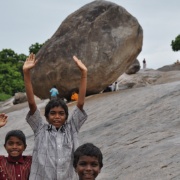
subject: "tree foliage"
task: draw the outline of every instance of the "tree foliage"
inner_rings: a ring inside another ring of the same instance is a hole
[[[173,52],[174,51],[179,51],[180,49],[180,35],[179,35],[174,39],[176,40],[172,40],[171,44]]]
[[[16,54],[13,50],[9,49],[2,49],[4,50],[0,51],[0,93],[5,93],[5,94],[13,96],[15,92],[20,92],[24,91],[24,86],[22,68],[23,64],[27,57],[26,55],[22,54]]]
[[[37,54],[37,53],[44,44],[43,42],[43,44],[35,43],[36,44],[32,44],[29,48],[29,53],[32,53]]]
[[[27,57],[25,54],[18,54],[13,51],[14,50],[8,49],[2,49],[4,50],[0,51],[0,101],[10,96],[15,96],[13,95],[17,92],[22,92],[26,89],[24,89],[24,84],[22,68],[23,64]],[[32,53],[36,54],[44,44],[34,43],[36,44],[32,44],[29,48],[29,52]]]

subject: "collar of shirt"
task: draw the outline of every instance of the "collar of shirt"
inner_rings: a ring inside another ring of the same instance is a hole
[[[64,122],[66,123],[64,124],[57,130],[58,129],[54,126],[50,124],[48,126],[47,131],[52,131],[54,128],[55,133],[57,131],[62,131],[60,132],[65,133],[65,125],[68,123]]]
[[[21,164],[25,163],[24,162],[24,159],[22,155],[21,155],[18,160],[15,160],[10,156],[7,157],[7,161],[10,163],[17,163],[17,162]]]

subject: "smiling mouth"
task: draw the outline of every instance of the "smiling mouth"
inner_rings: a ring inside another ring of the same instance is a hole
[[[58,121],[56,120],[52,122],[55,124],[60,124],[61,122],[59,119]]]
[[[60,122],[62,121],[53,121],[52,125],[54,125],[56,127],[60,127],[62,123]]]
[[[84,173],[83,175],[86,177],[93,177],[95,176],[91,173]]]
[[[19,151],[18,150],[14,151],[16,150],[9,152],[12,154],[19,154]]]

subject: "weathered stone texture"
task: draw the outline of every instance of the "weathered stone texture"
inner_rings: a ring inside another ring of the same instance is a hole
[[[14,100],[13,99],[13,104],[17,104],[22,103],[27,101],[27,98],[26,93],[18,92],[19,93],[15,93]]]
[[[176,63],[175,64],[169,65],[164,66],[156,70],[163,71],[176,71],[180,70],[180,64]]]
[[[91,142],[100,148],[103,154],[103,161],[104,165],[96,180],[180,180],[180,129],[180,113],[179,109],[180,95],[180,71],[159,72],[143,70],[131,76],[135,76],[139,75],[152,77],[156,76],[160,73],[161,77],[156,80],[161,84],[148,86],[140,88],[126,89],[126,90],[107,93],[103,93],[88,97],[87,96],[84,108],[88,115],[88,119],[83,125],[78,136],[80,144]],[[12,129],[20,129],[25,133],[27,140],[27,148],[24,154],[32,154],[34,143],[34,137],[32,129],[26,122],[25,117],[29,110],[28,104],[26,103],[15,105],[5,110],[4,107],[8,104],[6,102],[0,105],[0,112],[8,113],[8,124],[4,127],[0,128],[0,154],[6,154],[4,147],[3,149],[5,134]],[[48,101],[49,100],[40,100],[36,98],[36,103],[41,111],[41,115],[44,116],[44,108]],[[68,104],[70,114],[72,113],[72,109],[74,109],[76,102]]]
[[[141,67],[139,62],[136,58],[135,60],[132,64],[132,65],[129,66],[131,67],[128,67],[125,73],[128,74],[134,74],[139,71]]]
[[[37,54],[39,61],[32,72],[32,81],[35,95],[41,98],[45,98],[49,97],[49,89],[54,85],[56,85],[60,93],[61,97],[69,98],[71,90],[79,87],[79,82],[80,76],[78,68],[74,64],[72,57],[74,55],[81,59],[88,68],[88,76],[87,95],[98,93],[117,79],[136,58],[140,52],[142,48],[143,30],[135,17],[134,17],[122,7],[107,1],[94,1],[84,6],[67,17],[62,23],[55,33],[45,44]]]

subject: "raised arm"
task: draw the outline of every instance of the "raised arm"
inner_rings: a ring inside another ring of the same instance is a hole
[[[8,116],[4,113],[1,113],[0,116],[0,128],[6,125]]]
[[[37,106],[35,102],[33,90],[31,79],[30,72],[31,69],[36,65],[37,61],[35,58],[35,56],[32,52],[26,60],[23,66],[24,80],[26,92],[27,97],[29,105],[30,110],[30,114],[34,114],[35,110],[36,112]]]
[[[84,105],[85,97],[86,93],[87,81],[87,69],[85,65],[75,56],[73,56],[73,58],[76,64],[80,70],[81,72],[81,77],[79,91],[78,99],[77,103],[77,107],[82,110]]]

